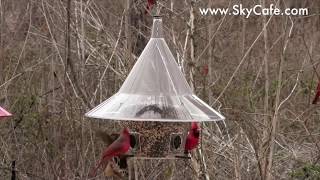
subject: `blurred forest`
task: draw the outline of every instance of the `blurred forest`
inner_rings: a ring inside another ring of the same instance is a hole
[[[311,104],[320,74],[319,64],[320,60],[320,1],[306,0],[158,0],[157,10],[163,17],[166,40],[176,59],[183,69],[189,83],[197,95],[226,117],[225,123],[204,123],[202,147],[193,154],[194,160],[206,175],[205,179],[259,179],[263,180],[278,179],[320,179],[320,106]],[[0,0],[0,105],[8,109],[14,116],[0,121],[0,179],[10,179],[12,161],[16,162],[17,179],[87,179],[89,171],[100,157],[102,151],[105,147],[102,140],[96,135],[98,131],[119,132],[119,122],[95,120],[83,117],[86,112],[115,93],[119,88],[131,69],[150,37],[152,18],[146,10],[148,0]],[[244,7],[251,7],[257,4],[268,6],[271,2],[281,8],[290,7],[309,7],[309,16],[252,16],[248,18],[241,16],[202,16],[199,11],[199,7],[206,8],[230,7],[242,3]],[[168,167],[167,179],[198,179],[197,173],[189,178],[183,176],[183,166],[179,168]],[[101,175],[95,179],[107,179]],[[154,176],[146,179],[158,179]]]

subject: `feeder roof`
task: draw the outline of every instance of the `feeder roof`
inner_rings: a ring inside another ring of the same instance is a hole
[[[0,117],[6,117],[11,116],[13,115],[4,109],[5,108],[0,107]]]
[[[224,117],[199,98],[193,93],[184,76],[180,70],[176,62],[163,37],[162,20],[160,17],[155,17],[153,21],[152,33],[151,38],[126,79],[119,91],[108,99],[87,113],[86,116],[94,118],[122,120],[145,121],[187,122],[200,121],[214,121],[223,120]]]

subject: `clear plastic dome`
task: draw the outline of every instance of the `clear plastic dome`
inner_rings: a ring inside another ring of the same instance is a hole
[[[87,113],[86,116],[95,118],[121,120],[146,121],[186,122],[201,121],[217,121],[225,119],[224,117],[204,102],[193,93],[185,78],[181,72],[176,62],[163,37],[162,20],[160,17],[155,17],[153,21],[152,33],[151,38],[134,66],[119,91],[111,97]]]
[[[4,109],[5,108],[0,107],[0,117],[6,117],[11,116],[13,115]]]

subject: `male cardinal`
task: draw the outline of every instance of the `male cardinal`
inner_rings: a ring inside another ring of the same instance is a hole
[[[125,154],[130,148],[130,134],[128,128],[124,128],[121,133],[119,137],[109,146],[105,150],[101,159],[98,163],[96,168],[93,171],[92,176],[96,176],[96,173],[99,167],[103,164],[107,162],[113,157]]]
[[[320,93],[320,80],[319,80],[316,91],[316,94],[314,99],[312,103],[313,104],[317,104],[318,99],[319,101]]]
[[[197,123],[196,122],[192,122],[191,127],[191,128],[188,133],[185,145],[185,152],[183,153],[187,154],[190,151],[198,146],[199,142],[200,131]]]

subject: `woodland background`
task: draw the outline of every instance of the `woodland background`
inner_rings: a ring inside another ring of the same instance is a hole
[[[166,40],[174,55],[182,66],[189,82],[196,94],[222,113],[226,118],[225,124],[205,123],[202,153],[194,153],[195,160],[200,164],[206,164],[205,174],[211,179],[320,179],[320,106],[311,104],[319,76],[320,42],[320,26],[319,17],[320,1],[304,0],[210,0],[159,0],[157,8],[163,16]],[[119,88],[149,39],[152,19],[146,12],[147,0],[0,0],[0,105],[5,107],[15,115],[0,122],[0,179],[9,179],[11,172],[11,162],[15,160],[18,179],[87,179],[88,173],[99,157],[104,147],[102,141],[95,135],[97,130],[117,131],[118,122],[91,120],[83,116],[87,111],[115,93]],[[280,7],[309,7],[309,16],[290,17],[286,16],[252,16],[247,19],[242,16],[201,16],[198,7],[227,7],[240,3],[245,7],[251,7],[257,4],[276,4]],[[184,179],[179,173],[180,169],[173,169],[167,179]],[[96,179],[105,179],[101,176]]]

